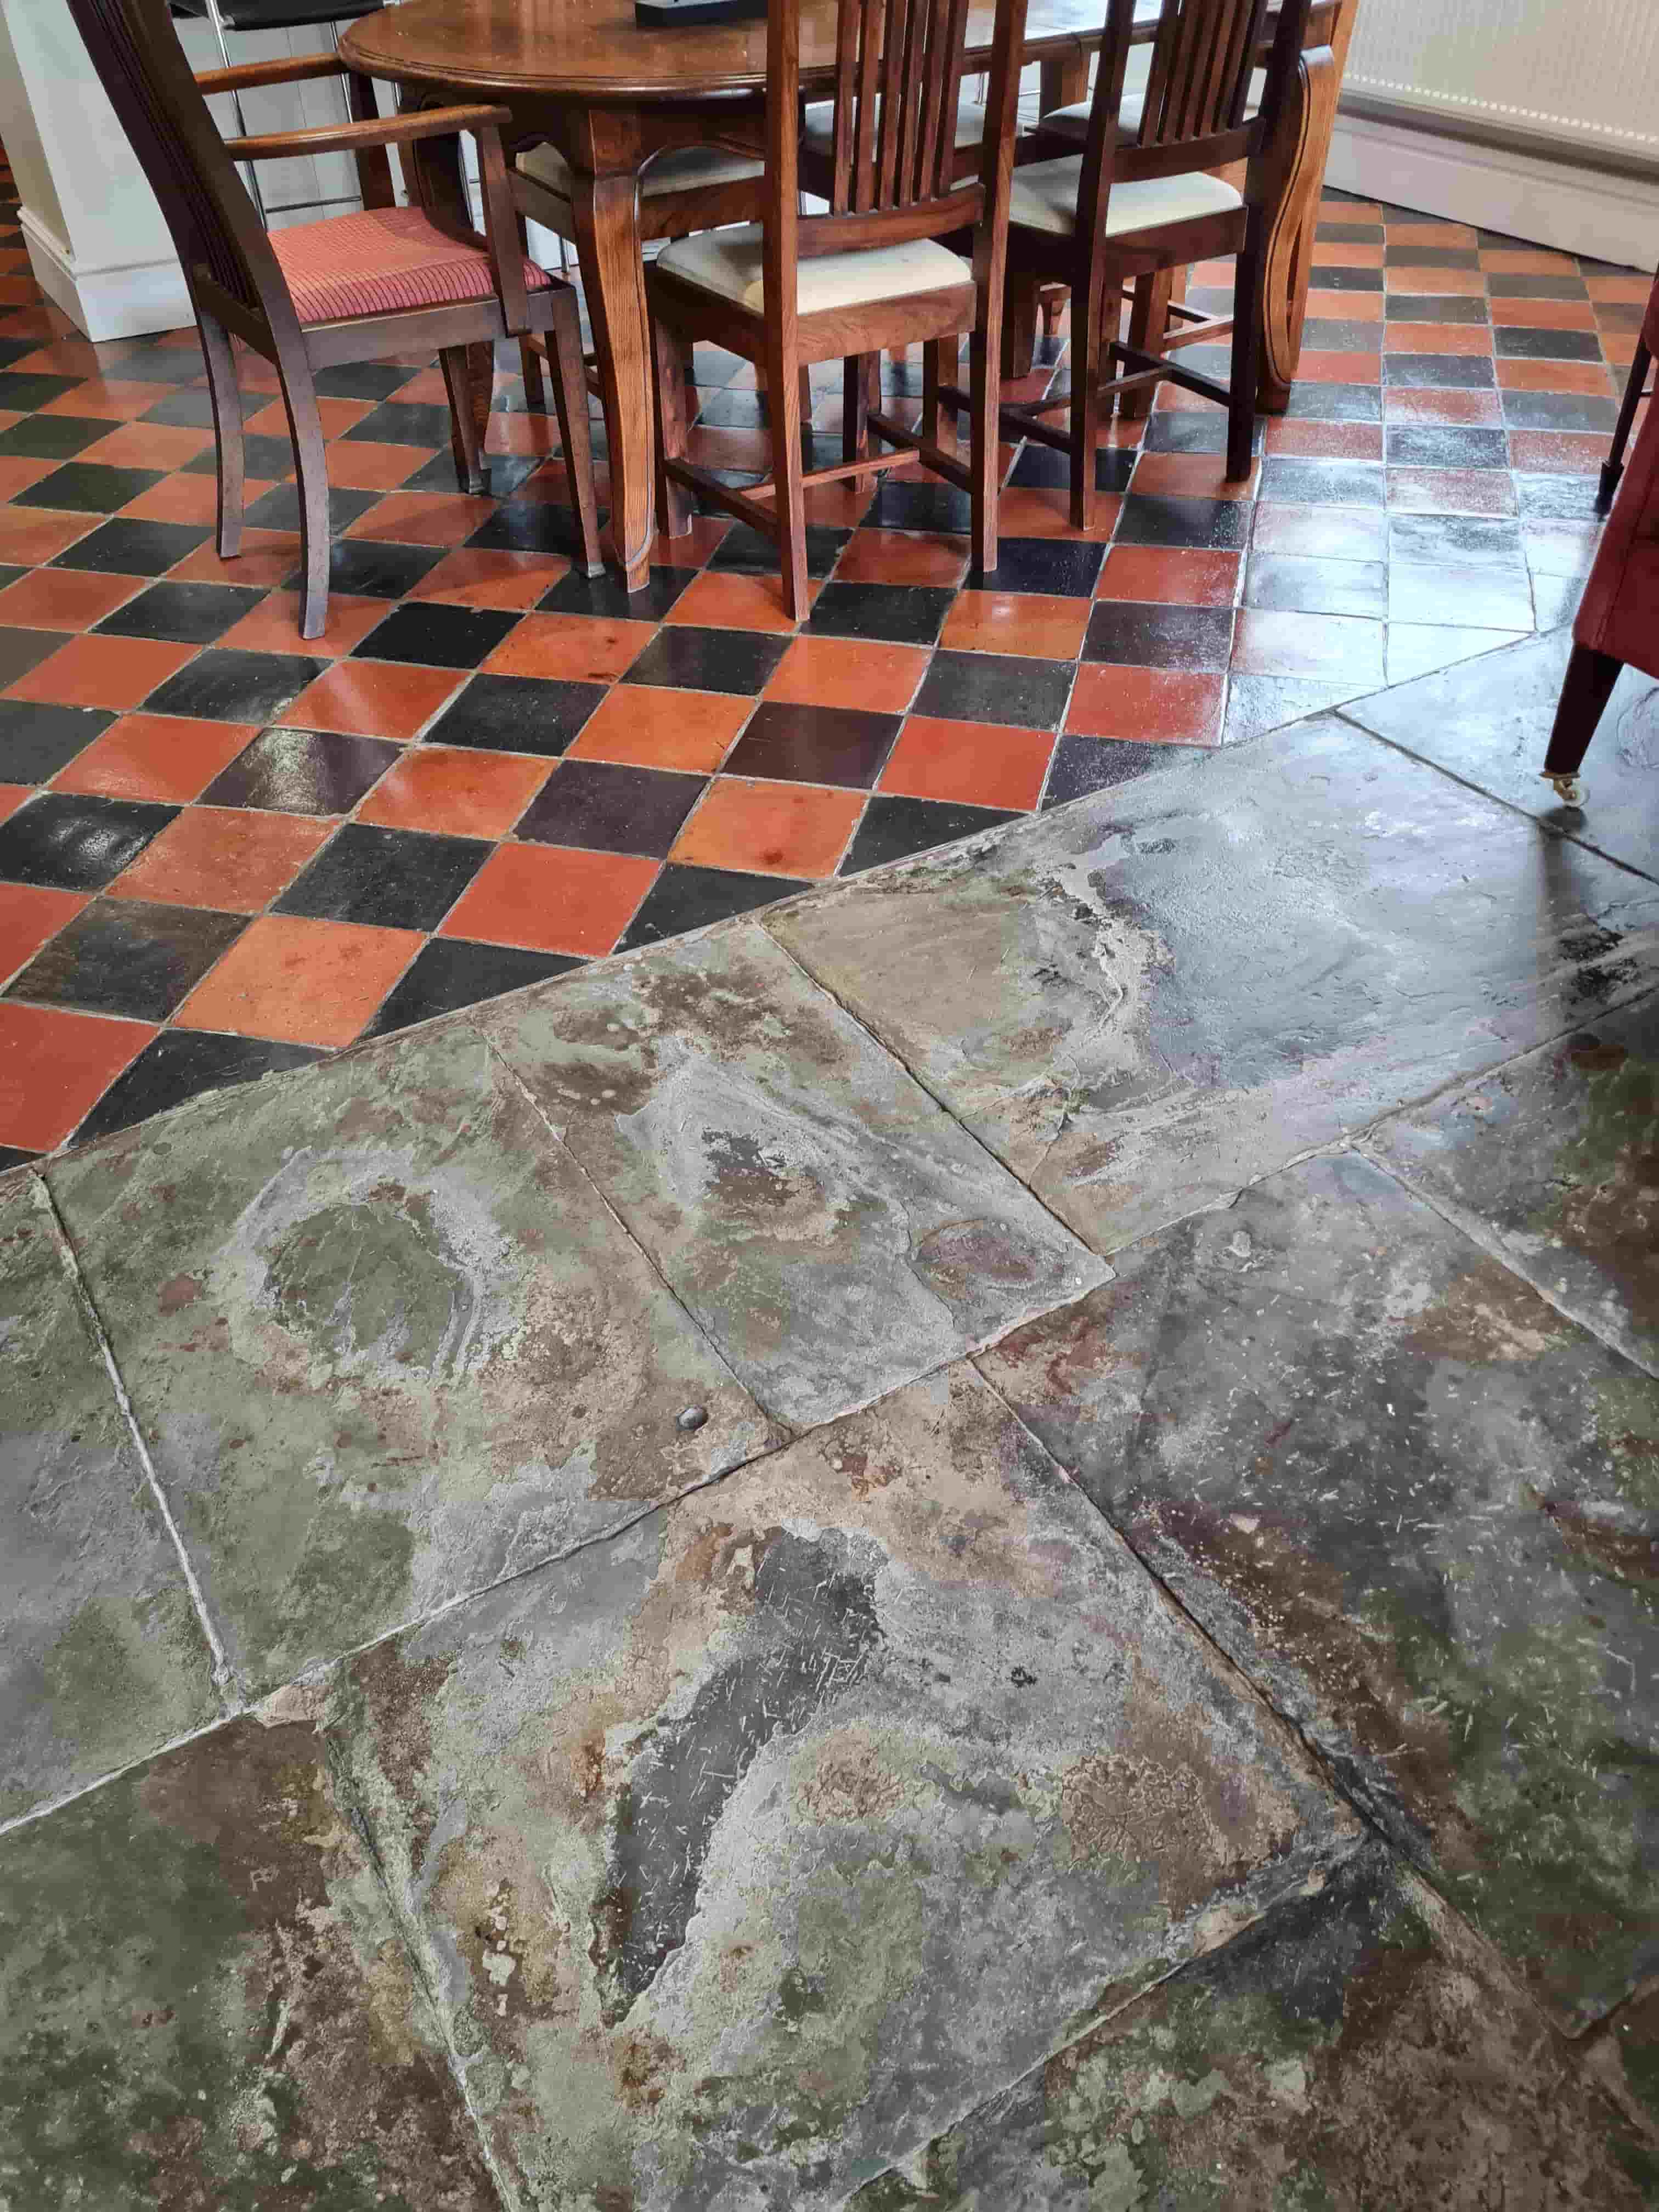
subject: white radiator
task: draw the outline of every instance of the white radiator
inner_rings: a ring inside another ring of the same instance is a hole
[[[1659,159],[1659,0],[1361,0],[1345,78],[1346,90],[1455,121],[1464,119],[1560,145]]]

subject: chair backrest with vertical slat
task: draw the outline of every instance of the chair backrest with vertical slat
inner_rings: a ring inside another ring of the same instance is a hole
[[[267,322],[273,301],[288,305],[287,289],[258,217],[229,158],[181,47],[165,0],[67,0],[99,77],[159,202],[189,282],[204,275],[250,315]]]
[[[1111,0],[1085,147],[1085,193],[1091,161],[1099,161],[1104,182],[1173,174],[1254,161],[1273,138],[1304,40],[1310,0],[1279,0],[1275,21],[1269,14],[1270,0],[1164,0],[1152,48],[1139,133],[1130,144],[1118,144],[1115,128],[1136,0]],[[1246,122],[1252,76],[1271,29],[1263,93],[1255,115]]]

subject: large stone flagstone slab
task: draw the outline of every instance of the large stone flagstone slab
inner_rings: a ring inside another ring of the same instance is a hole
[[[1192,757],[990,839],[865,879],[840,896],[779,913],[767,926],[993,1150],[1097,1249],[1108,1252],[1437,1087],[1543,1042],[1659,973],[1659,896],[1653,887],[1328,717],[1236,750]]]
[[[1508,1264],[1644,1367],[1659,1376],[1659,999],[1591,1024],[1558,1046],[1493,1072],[1474,1086],[1381,1126],[1367,1139],[1367,1149],[1500,1250]]]
[[[58,1257],[46,1208],[30,1182],[0,1200],[0,1820],[82,1785],[210,1721],[219,1711],[210,1654],[178,1557],[145,1480],[103,1361]]]
[[[779,950],[757,923],[580,973],[495,1014],[487,1032],[745,1382],[775,1413],[804,1428],[867,1402],[1099,1280],[1106,1271]]]
[[[18,2212],[487,2212],[498,2203],[432,2015],[398,1942],[368,1852],[330,1780],[316,1731],[301,1718],[265,1724],[249,1717],[201,1737],[0,1839],[0,2206]]]
[[[1191,1963],[939,2138],[907,2166],[859,2191],[852,2212],[1367,2212],[1430,2207],[1455,2212],[1633,2212],[1654,2202],[1659,2161],[1649,2141],[1434,1898],[1376,1844],[1337,1869],[1319,1896],[1287,1903],[1222,1949]]]
[[[473,1589],[608,1529],[766,1447],[775,1434],[479,1039],[450,1029],[181,1115],[52,1170],[52,1182],[152,1453],[234,1663],[246,1685],[267,1687]],[[679,1418],[694,1406],[707,1418],[690,1429]]]
[[[1219,1643],[1322,1749],[1348,1790],[1523,1974],[1571,2033],[1583,2030],[1659,1966],[1659,1385],[1556,1310],[1370,1162],[1351,1154],[1306,1163],[1122,1256],[1119,1280],[982,1355],[982,1369]]]
[[[1295,1741],[1181,1620],[1080,1493],[969,1370],[932,1376],[584,1552],[356,1656],[330,1680],[325,1724],[463,2065],[468,2095],[520,2206],[543,2212],[744,2212],[831,2206],[1060,2045],[1095,2014],[1317,1881],[1354,1847],[1358,1825],[1320,1784]]]
[[[1617,684],[1580,772],[1587,796],[1582,811],[1564,806],[1540,775],[1572,639],[1565,627],[1523,642],[1480,662],[1461,665],[1347,704],[1343,715],[1649,876],[1659,875],[1659,684],[1637,670],[1626,670]]]

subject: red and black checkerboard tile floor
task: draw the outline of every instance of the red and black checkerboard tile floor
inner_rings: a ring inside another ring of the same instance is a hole
[[[1301,377],[1288,416],[1265,423],[1254,482],[1222,482],[1220,412],[1168,392],[1148,425],[1114,423],[1098,458],[1099,516],[1086,538],[1067,527],[1064,459],[1035,447],[1010,453],[999,571],[969,581],[962,498],[916,474],[813,496],[810,550],[817,599],[799,631],[782,617],[772,549],[714,516],[657,550],[650,590],[634,598],[573,572],[556,427],[503,368],[491,432],[492,497],[457,495],[441,378],[418,360],[323,375],[337,540],[329,634],[306,644],[295,630],[296,513],[281,405],[264,364],[243,361],[251,422],[246,551],[232,565],[216,558],[210,416],[193,334],[92,347],[34,290],[11,209],[0,207],[0,1162],[103,1133],[210,1087],[302,1062],[354,1042],[1139,774],[1168,746],[1219,744],[1563,619],[1595,536],[1590,503],[1648,280],[1439,222],[1332,197],[1322,212]],[[743,364],[699,351],[699,458],[750,479],[765,465],[764,405]],[[823,372],[814,430],[838,458],[838,371]],[[1194,297],[1219,300],[1231,264],[1194,270]],[[1057,344],[1028,389],[1064,386]]]

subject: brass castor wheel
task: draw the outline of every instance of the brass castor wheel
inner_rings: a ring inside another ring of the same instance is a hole
[[[1581,810],[1584,803],[1584,786],[1577,774],[1553,774],[1545,771],[1544,779],[1550,782],[1560,800],[1566,805]]]

